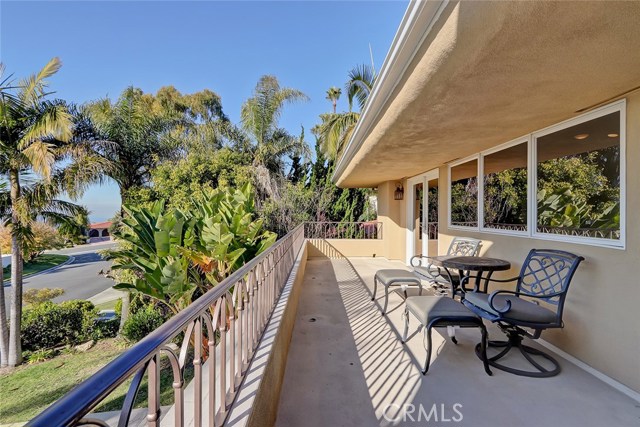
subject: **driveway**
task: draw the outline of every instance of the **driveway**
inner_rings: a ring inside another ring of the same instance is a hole
[[[50,272],[37,275],[24,280],[24,289],[37,288],[61,288],[65,290],[64,294],[52,301],[58,302],[75,299],[87,299],[113,286],[113,280],[104,277],[98,272],[109,270],[111,262],[103,261],[97,251],[113,247],[115,243],[110,242],[70,248],[56,251],[51,251],[47,253],[63,254],[75,257],[73,262]],[[10,297],[11,286],[4,287],[8,301]]]

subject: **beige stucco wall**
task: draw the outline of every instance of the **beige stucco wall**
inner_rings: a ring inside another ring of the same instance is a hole
[[[584,256],[587,260],[582,263],[571,286],[564,312],[565,329],[545,331],[542,338],[598,370],[640,393],[640,256],[640,222],[637,215],[640,210],[640,168],[636,165],[640,159],[640,93],[627,97],[626,182],[626,246],[624,250],[478,232],[451,230],[447,229],[447,206],[448,190],[446,186],[447,167],[440,167],[439,218],[439,253],[445,253],[453,236],[468,236],[483,239],[483,254],[512,261],[513,270],[500,276],[516,275],[530,248],[549,248],[566,250]],[[391,259],[405,260],[404,205],[407,201],[398,202],[393,200],[393,182],[387,182],[379,186],[379,206],[380,220],[384,222],[384,236],[385,256]]]
[[[406,193],[404,200],[398,201],[394,199],[394,193],[396,189],[396,183],[401,182],[406,188],[406,180],[400,181],[389,181],[378,186],[378,221],[382,222],[383,244],[383,250],[380,254],[389,259],[397,259],[404,260],[405,256],[406,238]]]
[[[332,248],[343,256],[350,257],[373,257],[380,256],[385,257],[384,252],[385,251],[384,244],[385,242],[381,239],[309,239],[312,244],[308,245],[309,257],[323,257],[327,255],[321,249],[323,244],[322,241],[326,242]]]

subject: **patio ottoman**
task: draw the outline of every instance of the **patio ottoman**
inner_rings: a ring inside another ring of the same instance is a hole
[[[385,290],[385,299],[382,314],[385,315],[387,310],[388,300],[388,291],[390,286],[399,285],[417,285],[420,290],[420,296],[422,293],[422,284],[420,278],[410,271],[399,269],[383,269],[377,271],[374,277],[374,289],[372,299],[372,301],[375,300],[377,290],[378,282],[384,286]]]
[[[432,348],[431,333],[431,329],[435,327],[478,327],[481,331],[481,338],[480,351],[486,374],[492,375],[488,362],[486,353],[487,341],[487,332],[485,327],[481,318],[461,303],[451,298],[440,296],[414,296],[406,299],[404,316],[405,322],[402,343],[406,343],[409,324],[409,313],[416,317],[423,327],[427,340],[427,354],[425,366],[422,372],[424,376],[429,368]],[[451,340],[457,345],[455,337]]]

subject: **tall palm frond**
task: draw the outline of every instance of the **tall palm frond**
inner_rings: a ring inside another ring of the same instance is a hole
[[[339,99],[341,95],[341,89],[337,87],[334,86],[329,88],[326,93],[327,93],[326,99],[330,101],[332,104],[333,109],[333,113],[336,113],[337,106],[337,102]]]
[[[261,77],[254,90],[254,95],[244,103],[241,109],[241,121],[243,128],[255,138],[257,144],[267,143],[270,137],[275,131],[285,105],[301,101],[307,101],[309,98],[302,92],[296,89],[281,87],[276,77],[267,75]]]
[[[343,113],[320,114],[322,123],[313,130],[319,138],[320,146],[324,154],[331,160],[336,160],[348,142],[360,117],[360,113],[354,112],[347,112]]]
[[[351,110],[354,98],[358,100],[359,107],[362,110],[371,91],[376,78],[376,75],[371,65],[363,64],[355,67],[349,71],[348,80],[345,86],[348,98],[349,108]]]
[[[20,99],[25,105],[34,107],[38,105],[42,99],[49,94],[44,91],[48,85],[47,79],[56,73],[61,68],[62,64],[61,60],[57,57],[54,57],[36,74],[30,76],[20,82],[19,87],[21,88],[18,95]]]

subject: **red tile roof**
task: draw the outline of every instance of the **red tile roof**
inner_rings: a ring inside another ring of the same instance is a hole
[[[94,223],[89,226],[91,230],[92,229],[102,229],[109,228],[112,224],[112,222],[111,221],[108,221],[104,222]]]

